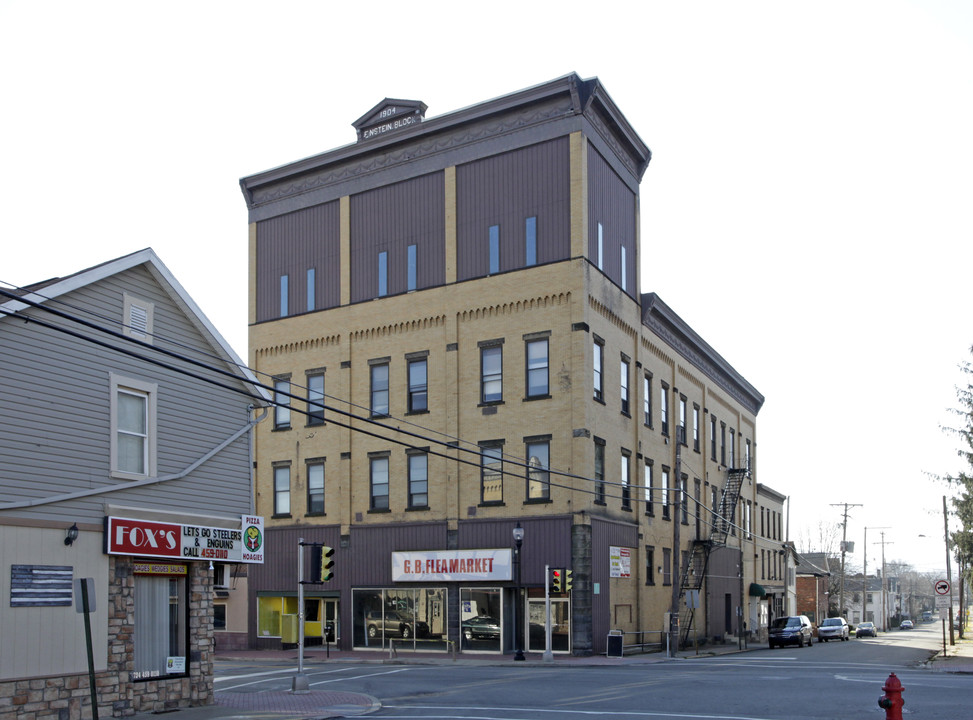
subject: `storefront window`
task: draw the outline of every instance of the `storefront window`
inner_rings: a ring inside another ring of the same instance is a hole
[[[502,594],[500,588],[460,588],[461,641],[462,651],[487,652],[500,652],[503,633],[502,616]]]
[[[446,649],[446,612],[445,608],[446,590],[441,588],[406,589],[353,590],[353,646],[366,648],[384,649],[393,644],[396,649],[434,650],[441,651]]]
[[[556,599],[552,598],[550,603],[551,609],[551,644],[553,652],[569,652],[571,647],[570,628],[570,611],[568,599]],[[545,601],[541,598],[529,598],[528,605],[529,629],[528,634],[528,652],[544,652],[546,648]]]
[[[188,670],[187,656],[188,626],[188,605],[186,597],[186,566],[171,566],[174,572],[179,569],[180,574],[169,575],[159,574],[135,574],[134,582],[135,610],[135,625],[133,679],[143,679],[185,675]]]

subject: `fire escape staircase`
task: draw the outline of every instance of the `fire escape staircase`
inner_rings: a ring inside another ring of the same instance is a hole
[[[708,539],[694,539],[686,563],[682,569],[680,593],[683,599],[683,608],[680,613],[681,646],[688,646],[691,637],[696,609],[687,607],[690,591],[697,591],[697,597],[702,594],[702,589],[707,573],[709,559],[712,552],[718,548],[725,547],[735,519],[736,509],[744,479],[749,476],[749,468],[728,468],[718,507],[713,515]]]

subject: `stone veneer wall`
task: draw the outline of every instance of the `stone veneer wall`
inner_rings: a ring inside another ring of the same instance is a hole
[[[95,675],[100,716],[124,717],[144,712],[155,712],[214,703],[213,677],[214,645],[212,619],[212,575],[205,563],[189,563],[189,654],[187,658],[189,677],[131,682],[129,678],[134,658],[134,580],[131,557],[112,556],[109,567],[108,669]],[[88,673],[67,676],[28,678],[0,683],[0,720],[75,720],[92,717]]]

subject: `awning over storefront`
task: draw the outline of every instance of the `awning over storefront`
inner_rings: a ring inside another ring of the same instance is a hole
[[[767,593],[763,586],[754,582],[749,585],[749,596],[753,597],[757,597],[761,598],[766,597]]]

